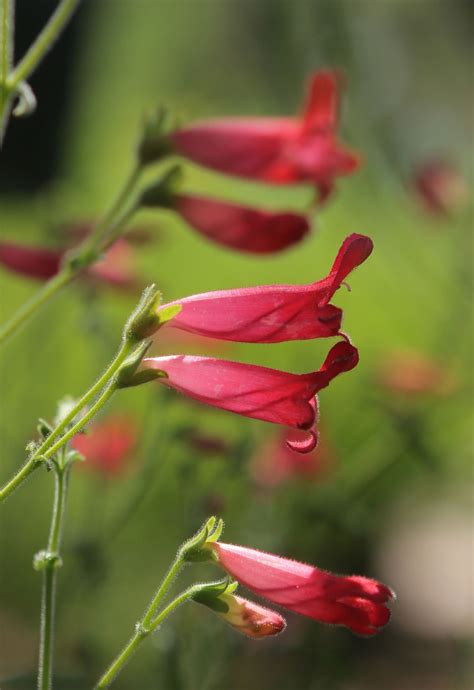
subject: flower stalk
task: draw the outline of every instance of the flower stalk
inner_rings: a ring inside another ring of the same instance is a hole
[[[7,484],[0,489],[0,503],[18,488],[29,476],[36,469],[42,464],[47,461],[56,453],[91,420],[117,390],[125,385],[127,380],[139,364],[149,345],[146,340],[138,341],[136,335],[136,330],[132,328],[134,321],[143,316],[141,310],[137,316],[135,310],[125,326],[121,345],[116,355],[105,371],[99,378],[74,405],[39,446],[32,451],[27,461]],[[153,285],[146,290],[138,305],[142,311],[147,307],[147,300],[154,305],[159,293]],[[78,420],[74,422],[79,413],[93,400],[95,400],[87,412]],[[156,323],[161,323],[157,316]]]
[[[55,481],[55,494],[51,525],[48,542],[46,550],[40,552],[35,556],[34,565],[35,569],[43,571],[40,636],[38,675],[38,690],[49,690],[52,686],[52,678],[55,624],[56,593],[58,569],[62,564],[60,553],[61,541],[66,506],[67,492],[70,468],[64,460],[65,454],[61,453],[62,462],[54,463]]]
[[[134,653],[144,639],[156,630],[159,625],[181,604],[188,600],[192,599],[202,590],[208,588],[209,584],[195,584],[186,589],[168,604],[162,611],[157,614],[158,609],[175,578],[186,562],[197,560],[209,560],[209,552],[201,549],[208,541],[212,542],[219,537],[223,527],[222,520],[216,521],[216,517],[211,517],[204,525],[199,532],[181,546],[175,558],[149,604],[142,618],[136,625],[134,634],[127,644],[111,664],[101,677],[96,686],[96,690],[109,687],[131,658]]]

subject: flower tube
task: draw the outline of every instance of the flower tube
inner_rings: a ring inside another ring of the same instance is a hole
[[[354,632],[364,636],[375,635],[390,620],[390,610],[385,604],[396,597],[391,589],[378,581],[362,576],[339,576],[322,570],[317,567],[253,549],[245,547],[216,542],[206,545],[212,552],[219,565],[236,580],[255,593],[278,605],[321,622],[346,626]]]
[[[349,343],[342,340],[332,347],[320,369],[315,372],[299,375],[259,366],[212,358],[181,355],[147,358],[142,361],[143,370],[156,370],[160,375],[157,381],[177,390],[203,403],[248,417],[310,431],[310,437],[305,440],[288,442],[295,451],[306,452],[313,450],[317,443],[317,401],[316,394],[338,375],[355,367],[358,362],[358,350]]]
[[[339,333],[341,326],[342,310],[328,302],[350,272],[366,260],[372,251],[373,245],[369,237],[353,234],[345,239],[339,251],[329,274],[326,278],[308,285],[275,285],[216,291],[186,297],[163,306],[163,310],[172,305],[181,305],[181,311],[169,322],[169,326],[212,338],[242,342],[267,343],[335,336]]]
[[[338,176],[352,174],[359,166],[359,159],[356,154],[340,145],[337,139],[339,88],[339,75],[334,71],[326,70],[315,73],[311,78],[307,103],[301,116],[290,118],[229,118],[205,121],[176,130],[170,137],[177,153],[202,165],[228,174],[246,177],[277,184],[288,184],[311,180],[319,190],[321,200],[327,199],[333,189],[335,180]]]

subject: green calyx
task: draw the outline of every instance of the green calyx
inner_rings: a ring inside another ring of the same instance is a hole
[[[211,561],[215,559],[214,553],[211,545],[220,538],[224,525],[224,521],[213,516],[203,525],[200,531],[180,547],[180,554],[181,560],[188,562],[207,561]]]
[[[174,122],[172,117],[168,111],[163,107],[159,108],[145,117],[143,125],[142,135],[138,144],[137,151],[137,157],[140,165],[145,166],[155,163],[174,153],[172,142],[169,136],[170,132],[174,129]]]
[[[195,586],[195,591],[190,598],[196,602],[206,606],[217,613],[224,614],[228,613],[230,609],[229,603],[225,599],[229,599],[228,595],[233,594],[239,585],[236,581],[232,581],[228,576],[223,579],[215,582]]]

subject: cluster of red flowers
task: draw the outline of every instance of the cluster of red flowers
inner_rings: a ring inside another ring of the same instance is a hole
[[[318,443],[318,395],[335,377],[356,367],[359,353],[342,330],[342,310],[330,302],[351,271],[367,260],[373,248],[371,239],[355,233],[344,240],[327,277],[306,285],[272,285],[216,291],[186,297],[157,308],[156,317],[177,310],[166,326],[217,340],[265,344],[338,336],[319,369],[302,375],[213,357],[178,355],[145,358],[135,376],[153,379],[205,404],[244,416],[308,432],[304,439],[286,440],[290,452],[311,453]],[[167,153],[177,154],[217,171],[278,185],[309,182],[318,189],[320,202],[328,199],[338,176],[353,173],[359,165],[359,156],[341,146],[336,137],[338,114],[338,73],[323,70],[312,77],[306,108],[300,118],[251,118],[208,121],[175,130],[168,135]],[[395,596],[387,586],[361,576],[340,577],[308,565],[244,547],[212,542],[208,545],[214,559],[234,578],[257,594],[288,609],[326,623],[341,624],[362,635],[374,635],[390,618],[387,602]],[[170,188],[161,207],[173,209],[205,236],[221,244],[255,253],[276,252],[300,241],[310,231],[307,217],[293,212],[273,213],[221,201],[174,193]],[[75,437],[74,447],[88,458],[93,466],[109,476],[119,472],[136,439],[136,431],[127,420],[111,419],[93,429],[91,435]],[[278,614],[227,592],[222,593],[225,615],[230,623],[255,638],[277,633],[285,627],[285,620]],[[20,246],[0,242],[0,263],[12,270],[44,281],[58,272],[64,252]],[[127,258],[127,242],[121,239],[109,252],[105,260],[87,271],[85,276],[123,286],[132,285],[134,276],[118,258]]]

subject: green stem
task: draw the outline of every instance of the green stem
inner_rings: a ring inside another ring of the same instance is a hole
[[[52,686],[52,676],[54,641],[57,570],[61,566],[60,549],[62,530],[65,513],[69,472],[69,467],[55,467],[55,498],[47,549],[43,573],[42,599],[38,677],[38,690],[49,690]]]
[[[173,581],[176,576],[183,566],[184,560],[180,550],[156,592],[147,609],[141,622],[142,627],[149,628],[154,618],[157,609]]]
[[[69,433],[64,436],[50,449],[53,442],[64,430],[84,407],[93,399],[114,375],[118,370],[130,352],[133,346],[129,341],[124,341],[117,354],[111,363],[97,381],[81,398],[67,415],[56,427],[16,474],[0,491],[0,503],[5,499],[22,484],[35,469],[41,465],[44,458],[49,457],[66,443],[69,438],[82,428],[89,420],[105,403],[111,396],[114,391],[113,387],[108,387],[102,394],[91,409],[73,428]]]
[[[8,87],[13,91],[23,81],[28,80],[60,35],[79,4],[81,0],[62,0],[49,20],[12,73],[8,81]]]
[[[3,501],[20,486],[41,463],[35,458],[32,455],[15,475],[12,479],[7,482],[0,490],[0,503]]]
[[[101,253],[111,246],[136,209],[136,205],[127,205],[127,202],[132,195],[140,177],[142,169],[137,164],[128,177],[114,202],[109,210],[98,223],[92,232],[74,253],[78,261],[66,264],[60,271],[47,282],[25,303],[16,312],[0,329],[0,344],[19,329],[40,307],[46,303],[58,292],[98,259]]]
[[[112,663],[101,677],[96,686],[96,690],[109,687],[132,657],[138,647],[145,638],[155,631],[158,626],[180,605],[190,598],[195,592],[199,585],[188,588],[179,595],[159,613],[154,620],[149,622],[147,627],[145,623],[147,615],[136,626],[136,631],[128,643]],[[152,608],[150,604],[148,611]]]
[[[2,144],[11,105],[11,94],[7,84],[8,78],[12,64],[13,52],[14,18],[14,0],[0,0],[0,149]]]
[[[47,282],[28,300],[19,308],[16,312],[0,329],[0,344],[17,330],[31,315],[45,303],[64,286],[70,282],[76,275],[68,269],[62,271],[54,276]]]
[[[90,419],[94,417],[98,412],[116,391],[116,383],[112,380],[106,387],[95,403],[91,407],[85,415],[66,433],[51,447],[41,455],[43,459],[48,459],[64,446],[64,445],[84,427]]]
[[[63,431],[72,421],[83,408],[95,397],[118,370],[130,352],[132,346],[128,341],[124,341],[118,351],[116,355],[108,367],[95,383],[79,400],[69,412],[55,428],[38,449],[35,455],[41,455],[49,448],[51,444]]]

